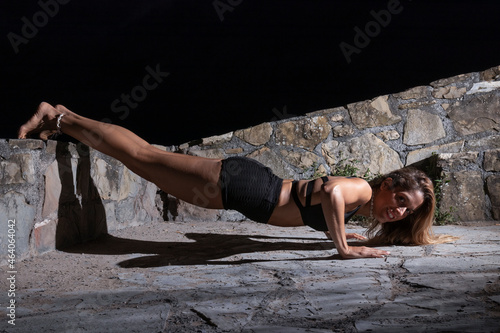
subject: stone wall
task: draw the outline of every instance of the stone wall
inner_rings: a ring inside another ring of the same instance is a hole
[[[94,238],[104,233],[127,227],[160,220],[161,216],[156,206],[157,187],[134,174],[117,161],[84,145],[54,141],[28,140],[0,140],[0,211],[5,229],[0,235],[0,251],[7,253],[8,238],[7,221],[15,221],[16,258],[21,259],[32,254],[42,253]],[[0,259],[0,264],[5,263],[6,255]]]
[[[261,124],[250,128],[181,145],[177,148],[179,152],[200,156],[223,158],[236,155],[250,156],[269,166],[281,177],[297,179],[322,174],[330,174],[340,165],[347,163],[358,168],[358,175],[363,176],[367,171],[373,174],[383,174],[410,164],[420,167],[425,163],[446,181],[442,191],[441,209],[446,212],[452,207],[452,214],[457,221],[469,221],[500,220],[500,111],[500,66],[481,72],[470,73],[435,81],[426,86],[419,86],[402,92],[390,94],[336,108],[318,111],[299,117]]]
[[[347,163],[356,166],[361,176],[368,171],[374,174],[382,174],[407,165],[426,163],[435,167],[449,181],[443,188],[442,209],[454,208],[453,213],[459,221],[500,220],[500,66],[485,71],[460,75],[410,89],[339,107],[310,113],[304,116],[264,123],[253,127],[172,147],[159,147],[166,150],[206,157],[223,158],[231,156],[249,156],[269,166],[281,177],[297,179],[332,173],[337,166]],[[162,192],[124,167],[121,163],[83,145],[53,141],[0,139],[0,211],[6,225],[8,220],[16,220],[16,249],[18,258],[59,248],[95,237],[105,232],[154,221],[171,220],[181,221],[194,220],[242,220],[243,215],[230,211],[209,211],[181,202]],[[8,233],[3,231],[0,235],[0,252],[7,253]]]

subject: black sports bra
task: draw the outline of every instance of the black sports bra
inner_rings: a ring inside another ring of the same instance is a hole
[[[320,231],[328,231],[325,217],[322,208],[321,204],[311,205],[311,200],[314,184],[314,180],[307,182],[306,195],[306,202],[305,206],[302,205],[299,199],[297,192],[297,187],[298,181],[293,181],[292,186],[292,196],[296,204],[300,211],[301,216],[304,224],[309,226],[314,229]],[[358,206],[353,210],[344,214],[344,224],[358,211],[361,206]],[[328,177],[324,176],[325,177],[321,177],[324,183],[328,181]]]

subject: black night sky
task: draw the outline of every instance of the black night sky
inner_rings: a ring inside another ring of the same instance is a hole
[[[267,0],[187,0],[117,1],[41,0],[37,1],[4,1],[1,7],[2,86],[1,95],[2,120],[0,138],[14,138],[19,125],[31,115],[41,101],[64,105],[82,115],[127,127],[152,143],[171,145],[251,126],[275,119],[343,105],[429,83],[437,79],[499,66],[500,1],[447,1],[389,0],[385,1]]]

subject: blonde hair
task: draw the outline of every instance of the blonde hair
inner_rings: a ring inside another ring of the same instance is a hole
[[[426,174],[422,171],[412,167],[406,167],[376,178],[370,182],[375,196],[378,193],[382,182],[388,178],[392,178],[392,186],[391,190],[408,191],[416,190],[422,192],[424,199],[423,203],[413,214],[409,215],[402,220],[392,223],[386,223],[382,224],[373,219],[367,231],[369,243],[383,245],[391,244],[398,245],[422,245],[442,243],[456,240],[458,238],[447,235],[434,235],[432,229],[436,200],[434,193],[434,187],[432,182]]]

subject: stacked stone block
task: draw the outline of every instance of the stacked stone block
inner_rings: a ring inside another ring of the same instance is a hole
[[[134,174],[117,161],[83,145],[63,142],[34,140],[0,140],[0,170],[1,174],[0,187],[0,212],[6,226],[8,220],[16,220],[16,258],[20,259],[30,255],[67,247],[77,243],[98,237],[114,230],[158,220],[160,216],[155,204],[157,187]],[[7,254],[7,232],[0,233],[0,248]]]

